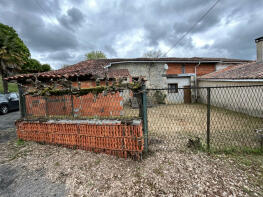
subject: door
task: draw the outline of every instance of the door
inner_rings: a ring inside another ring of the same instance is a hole
[[[185,104],[190,103],[191,103],[191,91],[190,86],[184,86],[185,90],[184,88],[184,103],[187,103]]]

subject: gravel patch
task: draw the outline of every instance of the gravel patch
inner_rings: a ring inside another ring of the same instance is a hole
[[[55,194],[58,196],[251,196],[261,196],[262,192],[261,188],[250,183],[248,176],[251,175],[251,171],[247,172],[237,167],[233,161],[210,156],[204,153],[199,153],[172,151],[166,151],[157,147],[161,145],[157,143],[150,148],[158,151],[151,152],[141,161],[134,161],[130,159],[124,159],[102,154],[97,154],[81,150],[74,150],[56,146],[44,145],[32,142],[27,142],[19,147],[13,140],[0,144],[0,154],[4,156],[0,158],[0,171],[1,177],[0,192],[0,196],[7,196],[10,191],[16,196],[31,196],[48,196]]]

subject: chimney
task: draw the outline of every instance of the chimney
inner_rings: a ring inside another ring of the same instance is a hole
[[[260,37],[256,39],[255,39],[257,50],[257,62],[263,62],[263,36],[261,37]]]

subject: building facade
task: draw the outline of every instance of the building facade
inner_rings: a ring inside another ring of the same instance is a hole
[[[112,59],[106,67],[108,70],[115,69],[127,69],[133,80],[143,77],[147,81],[146,84],[147,88],[154,89],[168,89],[167,93],[166,98],[166,103],[177,103],[192,102],[196,96],[196,92],[186,91],[178,91],[178,89],[183,88],[188,88],[196,86],[197,84],[196,76],[200,76],[231,66],[245,62],[252,62],[245,60],[227,59],[223,58],[137,58],[135,59]],[[176,89],[171,91],[169,89]]]

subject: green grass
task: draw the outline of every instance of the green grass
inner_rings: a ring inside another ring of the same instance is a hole
[[[16,83],[8,83],[8,91],[11,92],[18,92],[18,87]],[[2,77],[0,77],[0,93],[3,93],[3,88]]]

